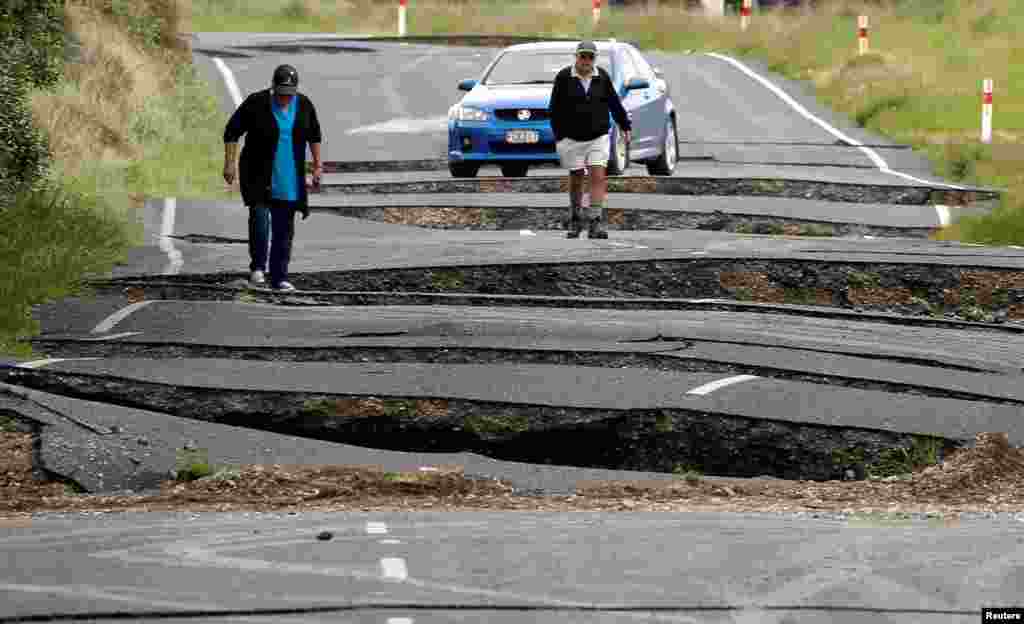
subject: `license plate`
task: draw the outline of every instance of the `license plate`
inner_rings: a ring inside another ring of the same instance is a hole
[[[539,142],[539,134],[537,131],[527,130],[514,130],[506,132],[506,142],[512,144],[536,143]]]

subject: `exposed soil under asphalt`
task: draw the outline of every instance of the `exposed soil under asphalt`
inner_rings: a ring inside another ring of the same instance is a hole
[[[1024,449],[1009,446],[1005,433],[979,433],[974,446],[949,455],[944,462],[908,475],[879,480],[813,482],[758,478],[708,480],[696,475],[682,476],[675,482],[597,482],[579,487],[574,495],[546,496],[522,495],[503,481],[467,479],[457,466],[441,468],[434,472],[388,473],[356,467],[263,465],[244,466],[191,481],[167,481],[155,492],[108,495],[76,494],[65,484],[40,478],[33,470],[31,432],[0,432],[0,516],[15,516],[48,511],[268,511],[287,510],[354,511],[388,510],[633,511],[660,511],[787,512],[804,511],[912,513],[1010,512],[1024,510]]]

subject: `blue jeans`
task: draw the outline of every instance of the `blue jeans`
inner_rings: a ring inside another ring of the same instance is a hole
[[[271,203],[249,206],[249,251],[251,260],[250,271],[258,270],[268,272],[269,283],[273,288],[288,279],[288,269],[294,232],[294,219],[295,211],[294,204],[290,202],[271,201]],[[269,266],[268,263],[268,247],[269,249]]]

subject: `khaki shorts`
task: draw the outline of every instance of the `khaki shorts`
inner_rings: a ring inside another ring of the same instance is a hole
[[[556,149],[563,167],[573,170],[580,170],[588,166],[599,166],[606,167],[610,156],[610,138],[607,134],[590,141],[577,141],[570,138],[564,138],[556,143]]]

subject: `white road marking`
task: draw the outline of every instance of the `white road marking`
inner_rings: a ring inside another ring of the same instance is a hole
[[[176,198],[165,198],[163,208],[160,236],[158,243],[159,248],[168,256],[168,264],[163,273],[174,275],[178,273],[183,265],[183,260],[181,252],[176,249],[173,239],[171,237],[174,233],[174,228],[176,212]]]
[[[405,560],[401,558],[382,558],[380,562],[382,573],[382,577],[405,581],[408,577],[408,571],[406,565]]]
[[[97,360],[101,358],[92,357],[90,358],[51,358],[25,362],[17,364],[17,368],[36,369],[41,368],[50,364],[68,361],[80,361]]]
[[[538,235],[534,232],[528,229],[523,229],[519,231],[520,236],[536,236]]]
[[[446,133],[448,120],[447,116],[431,118],[422,119],[410,118],[399,118],[379,123],[355,128],[348,130],[345,134],[386,133],[405,133],[409,134],[424,133]]]
[[[687,392],[690,395],[706,395],[724,387],[743,382],[758,379],[758,376],[750,375],[739,375],[722,379],[702,385]]]
[[[121,333],[84,339],[86,341],[102,341],[113,340],[117,339],[137,335],[139,335],[143,332],[123,332]]]
[[[933,207],[935,207],[938,217],[940,225],[945,226],[950,224],[951,218],[950,211],[949,207],[944,205],[937,204]]]
[[[379,544],[386,545],[396,545],[401,544],[401,541],[396,539],[383,539],[378,541]]]
[[[136,311],[152,303],[152,300],[147,300],[130,304],[105,318],[90,331],[94,334],[102,334],[110,331],[120,322]]]
[[[385,534],[389,532],[385,523],[377,522],[368,522],[366,525],[366,532],[369,534]]]
[[[229,93],[236,108],[240,106],[242,102],[241,94],[238,86],[233,74],[224,62],[220,58],[214,57],[212,60],[222,75]]]
[[[413,624],[414,620],[412,618],[400,617],[393,617],[387,619],[387,624]]]
[[[800,115],[816,124],[837,138],[851,145],[857,146],[875,165],[881,172],[891,174],[912,181],[928,185],[937,185],[955,189],[961,189],[965,187],[938,182],[932,182],[890,169],[886,161],[876,152],[859,141],[848,136],[811,113],[807,109],[777,86],[761,76],[739,61],[728,56],[716,53],[708,53],[708,55],[730,64],[765,87],[793,108]]]

